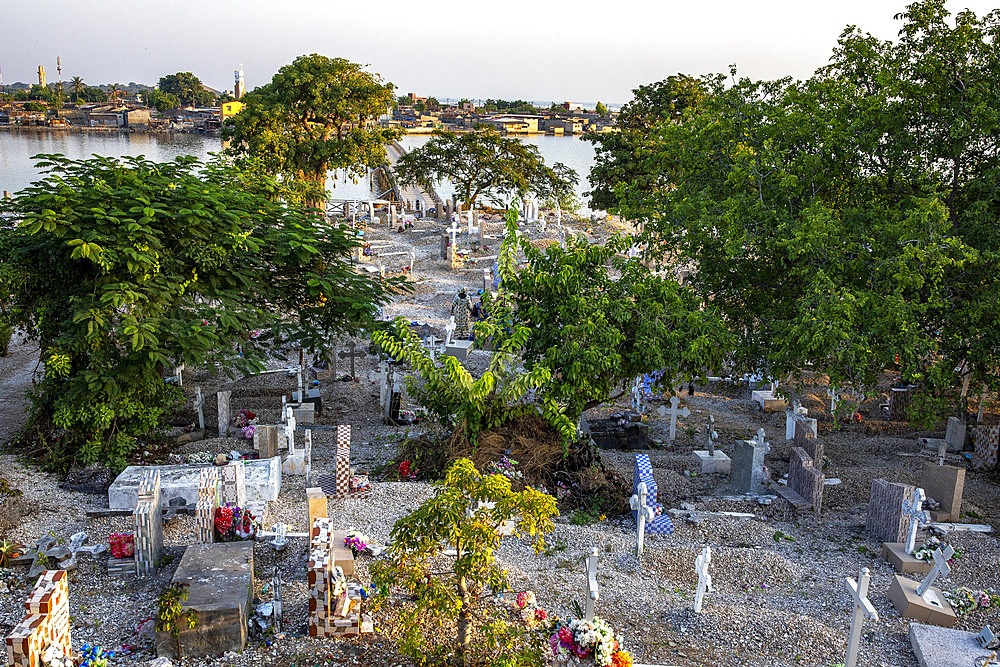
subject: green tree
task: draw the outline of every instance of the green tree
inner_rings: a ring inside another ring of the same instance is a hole
[[[164,93],[174,95],[184,106],[210,104],[214,97],[209,91],[205,90],[202,81],[191,72],[179,72],[159,78],[158,89]]]
[[[554,529],[552,519],[558,515],[555,498],[530,487],[518,492],[512,491],[509,479],[502,475],[481,475],[469,459],[460,459],[452,465],[430,499],[394,525],[387,557],[373,564],[373,584],[380,602],[388,601],[393,590],[401,589],[415,602],[400,617],[404,629],[403,652],[421,666],[455,662],[460,665],[475,664],[504,665],[510,667],[541,664],[542,647],[492,615],[489,599],[508,590],[507,572],[496,564],[494,554],[501,542],[500,527],[513,521],[515,534],[532,538],[536,553],[545,548],[544,535]],[[457,622],[458,638],[443,645],[433,639],[441,634],[430,630],[431,626]],[[430,565],[445,547],[456,551],[443,570]],[[483,641],[473,642],[475,626],[481,626]]]
[[[70,87],[74,94],[74,102],[79,103],[80,96],[86,86],[82,78],[83,77],[75,76],[70,80]]]
[[[534,193],[542,197],[570,203],[577,177],[572,169],[558,162],[549,168],[536,147],[525,143],[516,138],[503,136],[493,129],[479,128],[476,132],[458,134],[453,132],[435,131],[433,137],[422,146],[412,150],[397,161],[395,171],[400,183],[416,183],[432,189],[437,181],[446,179],[456,186],[456,195],[466,208],[472,209],[480,197],[486,198],[498,206],[503,206],[503,200],[518,192]]]
[[[669,172],[665,178],[651,181],[651,172],[660,165],[646,165],[646,161],[657,155],[657,147],[650,135],[653,128],[664,123],[678,123],[704,103],[707,93],[706,84],[702,81],[679,73],[657,83],[641,86],[633,91],[634,99],[623,107],[617,119],[618,132],[585,135],[584,139],[595,144],[595,160],[589,178],[591,185],[591,207],[598,210],[610,210],[616,203],[615,191],[619,184],[631,189],[649,189],[655,192],[670,187]]]
[[[680,286],[676,279],[657,276],[640,260],[625,257],[630,240],[615,236],[602,246],[576,241],[565,248],[554,246],[542,251],[525,242],[522,246],[530,264],[505,281],[510,290],[518,321],[530,326],[522,355],[527,369],[540,365],[551,370],[551,380],[542,391],[565,407],[565,416],[576,423],[582,412],[610,399],[615,391],[639,375],[657,373],[663,388],[668,390],[721,367],[735,340],[725,329],[721,316],[705,304],[692,289]]]
[[[379,76],[366,71],[358,64],[313,54],[299,57],[292,63],[281,68],[269,83],[250,92],[242,100],[247,105],[240,114],[228,119],[223,129],[223,137],[231,142],[229,150],[233,155],[259,157],[269,173],[309,182],[319,192],[323,192],[328,170],[342,170],[363,177],[368,169],[382,166],[387,161],[385,144],[400,137],[400,131],[377,126],[376,121],[392,104],[394,86],[390,83],[382,83]]]
[[[157,89],[147,91],[146,101],[148,106],[153,107],[162,112],[178,108],[182,105],[178,97],[172,94],[163,92]]]
[[[427,98],[426,105],[427,109],[434,111],[439,110],[440,106],[439,100],[432,96]]]
[[[1000,160],[989,147],[1000,129],[1000,117],[989,110],[1000,105],[1000,85],[993,73],[1000,58],[1000,12],[981,19],[963,11],[951,21],[941,1],[928,0],[908,6],[897,42],[882,42],[851,27],[844,33],[830,65],[806,82],[706,79],[707,97],[679,121],[662,117],[651,124],[635,164],[641,174],[613,189],[613,209],[646,224],[649,240],[661,257],[697,265],[690,284],[725,317],[726,327],[739,338],[733,363],[745,370],[763,369],[774,377],[799,377],[806,366],[829,375],[835,386],[873,387],[886,365],[899,356],[906,377],[924,385],[924,416],[930,418],[958,396],[949,389],[958,379],[952,369],[964,364],[975,379],[997,379],[1000,335],[1000,245],[991,229],[999,211],[994,196]]]
[[[115,83],[110,86],[107,94],[108,96],[108,100],[112,102],[116,100],[125,92],[121,85],[122,84]]]
[[[40,157],[40,164],[49,174],[19,193],[4,208],[18,224],[0,229],[0,264],[14,271],[4,279],[12,293],[5,320],[39,342],[45,374],[33,394],[29,426],[20,441],[53,467],[104,460],[119,468],[140,438],[155,428],[162,413],[173,406],[178,392],[163,383],[162,370],[181,364],[217,367],[228,372],[260,369],[272,342],[283,339],[312,350],[322,349],[332,335],[368,326],[378,303],[386,301],[392,286],[353,272],[348,261],[354,239],[285,203],[281,187],[251,167],[246,172],[222,161],[203,165],[190,156],[167,163],[152,163],[141,158],[72,160],[53,155]]]
[[[608,110],[606,106],[602,102],[598,101],[595,107],[595,113],[605,118],[608,114]]]

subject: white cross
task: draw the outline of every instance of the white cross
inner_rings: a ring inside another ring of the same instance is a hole
[[[670,416],[669,439],[672,443],[676,438],[676,424],[678,416],[686,417],[690,415],[690,410],[686,405],[683,409],[679,409],[680,399],[676,395],[671,397],[669,410],[663,406],[658,409],[658,413],[660,417]]]
[[[765,433],[763,428],[759,428],[756,436],[753,441],[756,447],[764,447],[764,454],[769,453],[770,449],[770,444],[765,441]]]
[[[849,639],[847,647],[847,655],[845,667],[857,667],[857,659],[863,623],[865,618],[878,623],[879,618],[878,613],[868,599],[867,594],[870,581],[870,573],[868,568],[863,568],[858,582],[849,577],[844,580],[854,602],[854,614],[852,619]]]
[[[288,541],[287,536],[286,538],[287,526],[283,523],[279,523],[274,525],[272,529],[275,537],[269,543],[278,550],[282,550],[287,545]]]
[[[311,464],[312,446],[312,429],[306,429],[304,438],[305,444],[304,443],[305,455],[304,453],[305,465],[306,488],[312,487],[312,468]]]
[[[713,592],[712,578],[708,571],[711,560],[711,551],[710,546],[706,546],[702,552],[696,559],[696,570],[699,580],[695,598],[694,609],[694,613],[701,613],[703,603],[706,592]]]
[[[642,401],[643,395],[642,380],[642,376],[637,376],[634,383],[632,391],[632,403],[634,412],[642,414],[643,410],[643,405]]]
[[[185,365],[181,364],[180,366],[176,367],[175,372],[177,380],[178,387],[183,387],[183,378],[182,373],[185,369]]]
[[[294,416],[294,412],[292,407],[288,406],[286,408],[286,435],[289,457],[295,453],[294,436],[296,425],[296,420]]]
[[[632,495],[630,499],[630,508],[637,511],[637,530],[636,553],[637,557],[641,560],[644,542],[645,525],[647,521],[652,521],[654,517],[654,512],[653,508],[647,505],[647,487],[645,482],[640,482],[638,486],[637,493]]]
[[[715,443],[718,439],[718,433],[714,430],[715,416],[709,415],[709,420],[705,427],[707,442],[707,448],[709,455],[714,457]]]
[[[272,580],[273,590],[273,613],[272,617],[275,629],[280,631],[282,622],[283,609],[281,580],[280,575],[276,573]]]
[[[281,416],[281,422],[285,424],[287,412],[287,398],[283,393],[282,397],[282,405],[280,414]]]
[[[585,620],[592,621],[595,614],[595,604],[599,597],[599,586],[597,580],[598,550],[597,547],[593,547],[591,553],[586,559],[587,569],[587,594],[585,602]]]
[[[200,386],[196,386],[195,391],[194,408],[196,409],[198,416],[199,429],[205,429],[204,418],[204,412],[203,408],[204,404],[204,398],[201,392]]]
[[[296,370],[297,377],[298,395],[298,403],[302,405],[305,401],[305,397],[304,393],[302,372],[303,372],[301,364]]]
[[[425,345],[430,355],[431,361],[434,362],[436,358],[437,345],[441,341],[432,334],[425,339]]]
[[[379,382],[380,392],[380,398],[379,405],[383,405],[385,402],[385,395],[387,391],[389,378],[388,365],[387,361],[381,361],[379,367],[379,371],[373,374],[373,378],[372,379]]]
[[[446,346],[451,344],[454,332],[457,327],[454,316],[450,316],[449,322],[445,327],[446,336],[445,343]]]
[[[461,228],[457,223],[453,223],[452,227],[445,231],[451,235],[451,244],[453,248],[456,244],[457,234],[461,232]]]
[[[934,551],[933,555],[934,565],[931,570],[917,589],[917,595],[922,596],[931,587],[938,576],[947,577],[951,570],[948,561],[954,554],[954,549],[951,545],[947,545],[944,551],[939,548]]]
[[[915,547],[915,541],[917,532],[920,526],[930,522],[930,516],[928,512],[922,509],[922,505],[925,499],[925,493],[923,489],[918,487],[915,491],[912,501],[904,501],[902,505],[902,515],[910,517],[910,524],[904,548],[907,554],[912,554]]]
[[[835,414],[839,401],[838,392],[836,388],[828,388],[827,394],[830,399],[830,410],[831,414]]]

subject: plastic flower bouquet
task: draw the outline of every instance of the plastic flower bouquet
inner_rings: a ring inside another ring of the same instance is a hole
[[[502,475],[513,481],[523,479],[523,473],[516,469],[518,461],[511,459],[504,455],[497,461],[492,463],[489,470],[489,474],[497,474]]]
[[[111,550],[112,557],[117,559],[134,558],[134,535],[131,533],[114,533],[109,536],[109,543]]]
[[[242,429],[248,426],[255,425],[257,422],[257,416],[252,412],[245,409],[241,409],[234,418],[234,425],[238,428]],[[252,431],[251,436],[252,438]]]
[[[549,642],[555,662],[565,664],[588,664],[591,659],[598,667],[630,667],[632,663],[630,653],[621,649],[621,639],[606,621],[596,616],[592,622],[580,619],[556,620],[553,624]]]
[[[961,616],[965,616],[980,608],[988,608],[996,606],[1000,606],[1000,596],[992,594],[984,590],[976,590],[965,587],[960,587],[951,591],[945,592],[945,596],[948,600],[955,611]]]
[[[220,541],[227,542],[247,540],[253,539],[256,534],[258,528],[256,519],[250,511],[246,509],[227,504],[216,509],[214,520],[214,527],[216,536]]]
[[[362,533],[353,528],[348,531],[348,535],[345,539],[345,545],[351,549],[354,556],[358,557],[359,554],[367,552],[371,543],[370,539]]]

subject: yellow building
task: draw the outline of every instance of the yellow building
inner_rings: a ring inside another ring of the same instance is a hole
[[[222,121],[229,117],[234,116],[240,112],[245,106],[245,104],[239,101],[231,101],[220,104],[220,114]]]

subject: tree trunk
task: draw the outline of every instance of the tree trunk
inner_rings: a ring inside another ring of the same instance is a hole
[[[461,606],[458,623],[458,664],[464,667],[466,663],[466,656],[468,647],[471,642],[471,637],[472,623],[469,617],[470,594],[468,589],[468,585],[464,577],[460,577],[458,583],[458,587],[461,597]]]

